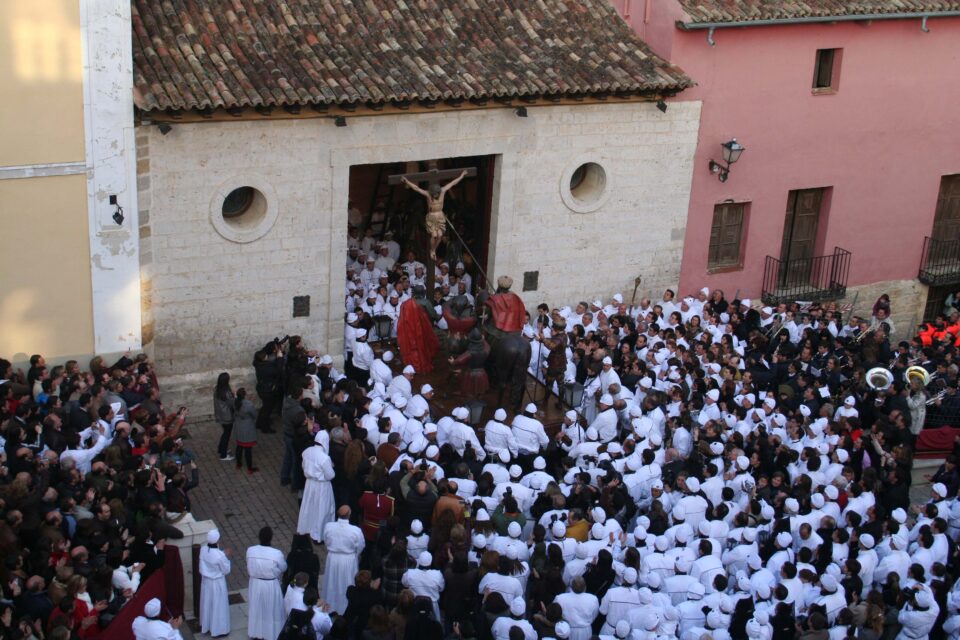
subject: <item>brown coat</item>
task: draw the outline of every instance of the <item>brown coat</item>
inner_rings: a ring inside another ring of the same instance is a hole
[[[432,515],[431,523],[435,524],[442,512],[448,510],[453,512],[458,524],[463,524],[465,518],[464,513],[464,505],[462,500],[455,495],[448,494],[439,497],[435,504]]]

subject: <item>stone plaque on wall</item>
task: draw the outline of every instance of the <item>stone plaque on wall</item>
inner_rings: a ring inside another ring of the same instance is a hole
[[[294,296],[293,301],[293,318],[302,317],[309,317],[310,313],[310,295],[305,296]]]
[[[523,286],[522,291],[536,291],[538,287],[539,271],[530,271],[524,272],[523,279]]]

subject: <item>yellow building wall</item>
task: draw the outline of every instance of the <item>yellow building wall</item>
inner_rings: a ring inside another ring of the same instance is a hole
[[[0,355],[19,363],[35,352],[57,363],[71,357],[86,358],[93,352],[92,298],[85,175],[0,180],[0,329]]]
[[[0,166],[83,161],[85,157],[83,117],[82,66],[80,31],[79,0],[0,0],[0,85],[3,89],[4,100],[0,100]]]

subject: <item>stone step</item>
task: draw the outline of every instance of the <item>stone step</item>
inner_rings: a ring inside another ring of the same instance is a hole
[[[944,462],[944,458],[914,459],[912,470],[912,483],[913,487],[929,484],[924,476],[931,475],[937,471],[937,470]]]

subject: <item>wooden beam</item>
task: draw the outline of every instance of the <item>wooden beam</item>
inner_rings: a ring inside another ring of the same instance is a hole
[[[472,177],[477,175],[477,169],[473,167],[462,169],[448,169],[444,170],[434,169],[422,172],[392,175],[388,177],[388,183],[393,185],[402,183],[402,178],[406,178],[412,182],[416,183],[425,182],[436,182],[440,180],[452,179],[458,177],[461,173],[466,172],[466,177]]]
[[[513,108],[511,106],[482,99],[471,99],[462,103],[458,108],[444,102],[437,103],[431,110],[408,102],[384,104],[382,110],[378,111],[364,107],[347,109],[340,105],[311,105],[311,109],[302,109],[297,115],[281,110],[274,112],[271,107],[245,108],[233,109],[238,115],[232,115],[225,109],[212,110],[209,117],[204,119],[198,111],[165,111],[149,112],[137,111],[138,120],[148,120],[153,123],[164,122],[234,121],[241,120],[263,120],[263,116],[270,116],[271,120],[296,119],[327,118],[338,115],[349,115],[356,117],[439,112]],[[601,100],[586,96],[543,96],[531,105],[538,107],[561,106],[589,104],[609,104],[609,100]],[[662,97],[671,97],[669,92],[638,94],[623,99],[617,103],[632,103],[655,102]]]

